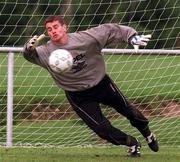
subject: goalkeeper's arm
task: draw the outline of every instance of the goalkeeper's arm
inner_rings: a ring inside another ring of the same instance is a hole
[[[31,38],[24,46],[23,50],[23,54],[24,58],[33,63],[37,64],[36,61],[38,58],[38,54],[36,50],[36,48],[38,45],[40,40],[41,40],[46,36],[43,34],[39,36],[36,35]]]

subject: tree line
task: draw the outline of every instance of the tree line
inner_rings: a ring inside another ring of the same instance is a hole
[[[145,1],[110,0],[99,0],[101,1],[93,0],[40,0],[37,2],[36,0],[32,0],[24,2],[24,0],[5,0],[0,2],[0,42],[1,46],[20,46],[24,44],[30,36],[43,33],[44,31],[43,20],[49,15],[59,15],[63,16],[69,25],[70,33],[79,30],[83,30],[96,25],[110,22],[117,23],[134,27],[138,31],[147,34],[151,33],[153,35],[153,39],[148,46],[148,48],[171,48],[178,47],[177,40],[179,34],[180,22],[179,10],[180,8],[180,1],[174,0],[169,1],[163,0],[158,0],[155,4],[153,0]]]

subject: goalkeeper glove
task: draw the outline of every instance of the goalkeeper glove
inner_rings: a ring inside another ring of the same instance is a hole
[[[26,44],[26,49],[30,51],[32,51],[37,47],[39,43],[45,36],[43,33],[42,35],[38,36],[36,35],[31,38]]]
[[[139,46],[146,46],[149,41],[151,37],[151,35],[149,34],[147,35],[136,35],[131,38],[130,42],[133,46],[135,50],[135,52],[137,52],[139,48]]]

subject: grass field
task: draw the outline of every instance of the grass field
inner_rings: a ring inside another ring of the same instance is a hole
[[[126,149],[122,147],[112,147],[75,148],[76,147],[68,148],[24,148],[20,147],[14,148],[0,148],[0,162],[42,162],[57,162],[110,162],[151,162],[155,161],[160,162],[178,162],[180,158],[180,138],[179,134],[180,122],[180,117],[172,118],[160,118],[155,116],[151,121],[152,128],[158,136],[161,148],[157,154],[152,152],[145,146],[145,142],[143,140],[142,157],[133,159],[126,156]],[[129,97],[129,99],[136,99],[140,102],[150,102],[155,96],[158,99],[169,100],[173,99],[179,101],[180,97],[179,89],[180,89],[180,56],[140,56],[105,56],[107,63],[107,71],[115,81],[125,95]],[[63,91],[56,87],[46,71],[25,61],[21,56],[17,55],[15,58],[14,77],[14,114],[18,116],[19,110],[23,110],[25,106],[35,103],[42,102],[60,103],[65,102]],[[22,121],[17,118],[17,121],[14,126],[13,135],[13,141],[16,145],[20,140],[23,143],[48,143],[59,146],[68,145],[76,145],[73,141],[78,141],[77,145],[83,143],[90,143],[97,142],[89,136],[89,131],[82,126],[82,123],[74,123],[74,121],[64,121],[32,122]],[[7,85],[7,57],[0,54],[0,97],[2,110],[6,108],[6,100],[5,102]],[[113,124],[118,126],[133,135],[138,136],[138,134],[134,133],[134,129],[129,128],[126,122],[118,120],[113,120]],[[6,140],[5,127],[0,132],[0,143],[4,143]],[[25,112],[27,112],[28,108],[27,106]],[[80,133],[80,137],[76,135]]]
[[[122,91],[126,95],[130,98],[138,98],[142,101],[151,100],[154,96],[158,96],[173,99],[180,98],[180,94],[178,92],[180,86],[179,82],[180,74],[180,65],[179,67],[180,57],[178,56],[155,56],[147,55],[149,56],[137,55],[119,55],[121,56],[114,55],[112,58],[112,55],[105,56],[107,67],[107,71],[115,81]],[[33,102],[40,100],[45,96],[49,96],[44,99],[47,101],[57,101],[62,102],[62,98],[63,92],[61,89],[57,88],[52,79],[46,71],[37,66],[35,66],[28,62],[20,55],[16,55],[14,63],[14,99],[17,103],[20,99],[23,103],[31,100]],[[1,90],[0,94],[4,94],[6,90],[7,74],[7,56],[0,55],[1,64],[0,62],[1,69],[0,72],[0,84]]]
[[[15,145],[21,144],[34,146],[39,145],[56,146],[61,146],[61,147],[65,146],[90,145],[88,144],[97,145],[101,145],[103,144],[96,135],[93,136],[91,130],[86,127],[84,123],[79,121],[79,123],[77,118],[76,120],[59,120],[55,121],[29,122],[21,122],[14,125],[13,136],[13,141]],[[168,146],[175,147],[180,146],[180,138],[179,133],[180,130],[176,130],[176,128],[180,128],[180,118],[176,117],[177,118],[156,118],[150,119],[150,125],[156,134],[159,139],[159,143],[164,146]],[[115,127],[119,128],[125,132],[132,135],[136,137],[141,141],[142,145],[146,145],[144,139],[138,132],[135,128],[132,128],[127,120],[123,119],[119,119],[117,120],[111,120],[111,122]],[[3,140],[5,143],[5,136]]]
[[[135,158],[127,157],[126,148],[122,147],[100,148],[94,147],[96,148],[10,148],[0,148],[0,161],[5,162],[179,162],[180,156],[179,151],[180,153],[180,147],[176,148],[171,148],[173,147],[168,148],[162,147],[158,153],[155,153],[149,150],[149,148],[143,148],[141,152],[141,157]]]

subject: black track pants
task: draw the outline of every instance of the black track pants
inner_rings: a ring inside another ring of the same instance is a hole
[[[66,91],[66,94],[67,98],[72,106],[74,110],[85,123],[98,135],[102,138],[116,145],[125,145],[129,146],[134,145],[135,141],[137,141],[133,137],[126,134],[120,130],[112,126],[105,116],[103,115],[100,107],[100,103],[113,107],[115,110],[124,116],[130,121],[131,125],[135,127],[139,130],[143,130],[144,128],[148,127],[148,120],[143,116],[141,112],[130,105],[117,87],[114,83],[109,77],[110,76],[105,75],[105,76],[98,85],[94,86],[94,87],[87,90],[75,92],[72,92]]]

